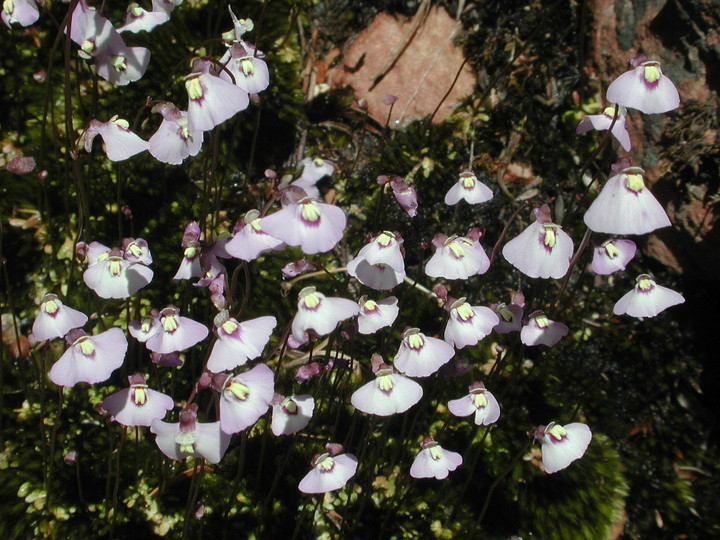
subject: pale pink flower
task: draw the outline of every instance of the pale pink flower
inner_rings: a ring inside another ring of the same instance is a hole
[[[444,332],[444,340],[457,349],[461,349],[467,346],[475,345],[481,340],[492,332],[493,328],[500,322],[500,318],[492,309],[482,306],[471,306],[464,297],[453,303],[450,310],[450,316]]]
[[[193,133],[197,131],[208,131],[227,120],[248,107],[249,101],[248,93],[237,86],[212,74],[211,69],[212,65],[209,60],[196,59],[193,64],[192,73],[185,77],[185,86],[189,96],[188,115],[188,129]]]
[[[87,335],[84,331],[77,329],[71,330],[65,337],[68,347],[66,351],[50,369],[50,379],[59,386],[71,387],[80,382],[92,384],[103,382],[111,376],[112,372],[122,365],[128,345],[125,335],[120,328],[112,328],[93,336]]]
[[[174,407],[174,401],[170,396],[148,388],[145,377],[140,374],[135,374],[128,377],[130,387],[119,391],[105,398],[101,403],[102,409],[111,414],[111,419],[125,426],[150,426],[155,419],[162,420],[168,411]]]
[[[258,210],[250,210],[239,220],[235,227],[233,236],[228,242],[225,247],[226,251],[233,257],[249,262],[256,259],[262,254],[275,250],[282,250],[285,246],[284,242],[270,235],[262,229],[260,214]]]
[[[507,334],[514,331],[520,331],[522,327],[523,307],[514,303],[509,304],[502,303],[493,305],[493,310],[499,315],[499,323],[492,329],[499,334]]]
[[[321,202],[304,196],[304,190],[291,186],[284,191],[283,198],[283,208],[277,212],[261,219],[259,225],[265,232],[291,246],[297,246],[306,254],[324,253],[331,250],[341,239],[346,225],[346,216],[344,211],[339,207]]]
[[[576,131],[577,135],[593,129],[600,131],[609,129],[616,114],[616,106],[611,106],[604,109],[603,113],[598,115],[586,115],[578,125]],[[624,150],[629,152],[631,149],[631,141],[626,126],[626,111],[624,107],[621,107],[612,129],[612,134],[622,146]]]
[[[105,145],[105,151],[108,158],[112,161],[122,161],[131,157],[149,148],[149,144],[134,133],[129,128],[129,123],[115,115],[107,122],[101,122],[97,120],[91,120],[83,135],[84,150],[91,153],[94,138],[98,135],[100,135]]]
[[[81,57],[88,59],[97,56],[109,56],[126,47],[124,41],[108,19],[97,13],[96,9],[88,6],[85,0],[79,0],[72,14],[71,31],[71,40],[79,45]]]
[[[34,338],[38,342],[43,341],[57,337],[63,337],[72,329],[81,327],[87,322],[88,318],[84,313],[64,305],[55,294],[45,294],[42,299],[39,312],[33,324],[32,331]]]
[[[537,220],[532,223],[521,233],[506,244],[502,249],[502,253],[506,260],[524,274],[534,278],[561,278],[567,273],[573,253],[573,242],[569,235],[562,230],[560,226],[551,221],[550,209],[546,204],[542,207],[534,209],[533,213]]]
[[[342,298],[328,297],[317,291],[315,287],[306,287],[299,292],[298,311],[292,322],[292,334],[298,341],[302,341],[306,331],[312,330],[320,337],[333,331],[339,322],[359,314],[359,307],[355,302]]]
[[[396,297],[391,296],[376,302],[364,296],[359,301],[358,332],[361,334],[372,334],[382,328],[392,325],[399,313],[398,301]]]
[[[322,178],[332,176],[335,170],[335,166],[334,162],[320,158],[315,158],[305,157],[300,163],[303,168],[300,177],[293,181],[292,184],[305,190],[308,195],[315,198],[320,198],[320,193],[316,185]]]
[[[448,401],[448,408],[453,415],[460,417],[468,416],[474,413],[474,421],[476,425],[489,425],[494,423],[499,419],[500,413],[500,408],[498,402],[491,392],[489,392],[481,382],[474,382],[469,388],[469,394],[462,398],[454,400]]]
[[[671,80],[662,73],[659,61],[649,61],[645,55],[639,55],[630,60],[633,69],[622,74],[609,85],[607,92],[607,101],[635,109],[647,114],[662,113],[678,108],[680,104],[680,98],[677,90]]]
[[[544,345],[550,347],[556,344],[560,339],[568,334],[569,330],[565,324],[548,319],[546,315],[541,311],[535,311],[530,315],[528,320],[520,332],[521,342],[527,346]]]
[[[163,119],[158,129],[148,141],[150,154],[162,162],[175,165],[180,164],[188,157],[197,155],[200,151],[203,143],[204,136],[202,131],[191,132],[188,126],[188,113],[179,109],[170,102],[161,102],[153,107],[152,111],[160,113]]]
[[[288,435],[300,431],[306,427],[313,415],[315,404],[314,399],[309,395],[294,395],[285,397],[279,394],[275,394],[272,401],[272,416],[271,427],[273,434],[277,436],[284,435]]]
[[[183,3],[183,0],[152,0],[151,7],[152,5],[152,11],[155,12],[163,11],[169,15],[175,8]]]
[[[443,449],[438,443],[431,438],[427,437],[420,444],[421,450],[417,455],[410,469],[410,475],[414,478],[435,478],[439,480],[447,478],[450,472],[456,470],[463,462],[462,456],[455,452]]]
[[[230,42],[242,41],[242,36],[246,33],[252,31],[254,28],[254,24],[252,20],[248,18],[246,19],[239,18],[235,15],[230,6],[227,7],[233,22],[233,29],[222,34],[223,40]]]
[[[142,288],[149,284],[153,276],[153,271],[145,265],[138,263],[132,263],[124,258],[124,252],[118,248],[111,249],[96,242],[92,242],[89,246],[88,257],[89,265],[83,274],[83,280],[88,287],[92,289],[102,298],[126,298],[133,295]]]
[[[149,249],[147,241],[141,238],[124,238],[122,242],[123,256],[124,259],[131,263],[139,263],[148,266],[153,262],[152,256]]]
[[[264,59],[264,54],[245,42],[241,41],[232,44],[218,62],[229,71],[234,79],[234,84],[249,94],[257,94],[265,90],[269,85],[269,71]],[[218,77],[233,82],[228,73],[224,69]]]
[[[588,426],[582,423],[573,423],[561,426],[552,422],[546,426],[538,426],[534,436],[542,445],[542,461],[544,470],[549,474],[557,472],[566,468],[574,461],[581,458],[584,454],[592,439],[592,434]]]
[[[636,244],[630,240],[614,239],[605,241],[594,249],[591,267],[594,272],[599,275],[608,275],[625,269],[627,265],[633,258],[636,252]]]
[[[123,86],[140,79],[145,73],[150,60],[150,52],[147,48],[141,47],[122,47],[107,55],[101,54],[94,55],[94,61],[97,74],[107,81],[117,85]]]
[[[127,6],[125,21],[124,25],[117,29],[118,33],[127,32],[137,33],[142,31],[151,32],[156,26],[166,23],[170,18],[169,12],[165,10],[151,11],[147,11],[134,2]]]
[[[182,351],[198,343],[207,337],[209,332],[206,326],[191,319],[179,315],[179,309],[172,305],[165,308],[160,312],[159,319],[159,328],[157,332],[146,340],[146,347],[151,351],[163,354]]]
[[[597,197],[590,206],[584,216],[584,222],[592,231],[609,234],[644,234],[672,225],[661,205],[645,185],[643,177],[644,170],[637,167],[625,167],[620,169],[624,163],[612,168],[616,174],[609,178]]]
[[[39,11],[37,5],[34,0],[5,0],[2,4],[2,9],[0,16],[6,25],[10,28],[13,23],[17,23],[24,27],[28,26],[36,22],[39,17]]]
[[[214,319],[215,332],[218,338],[214,344],[207,362],[207,369],[214,373],[234,369],[261,355],[277,322],[275,316],[265,316],[242,322],[230,317],[228,311],[222,311]]]
[[[365,413],[381,416],[388,416],[406,411],[420,400],[423,394],[422,387],[414,381],[399,374],[395,374],[390,366],[384,363],[380,355],[374,354],[372,359],[373,371],[376,379],[364,385],[353,393],[351,397],[351,402],[354,407]]]
[[[159,312],[155,309],[152,309],[150,313],[142,317],[140,321],[130,321],[128,324],[128,330],[130,335],[142,343],[144,343],[158,332],[160,328]]]
[[[183,246],[183,257],[176,273],[172,279],[176,281],[195,278],[203,278],[205,275],[201,262],[202,247],[200,241],[194,240]]]
[[[466,279],[474,275],[483,274],[489,269],[490,263],[489,259],[478,239],[467,237],[459,237],[454,235],[450,237],[440,233],[435,235],[432,242],[436,250],[434,254],[427,263],[424,270],[428,276],[449,279]]]
[[[640,318],[647,317],[654,317],[666,309],[672,306],[684,303],[685,299],[681,294],[668,288],[658,285],[650,275],[642,274],[636,278],[636,286],[629,292],[622,297],[614,306],[613,311],[616,315],[626,314],[631,316]]]
[[[313,158],[305,157],[300,163],[303,168],[300,178],[308,182],[312,182],[316,183],[325,176],[332,176],[335,169],[335,162],[320,158]]]
[[[232,437],[220,430],[220,422],[205,423],[197,422],[197,405],[193,403],[181,411],[179,415],[180,423],[167,423],[161,420],[154,420],[151,425],[150,430],[156,437],[156,443],[160,450],[168,457],[174,460],[182,460],[188,457],[200,457],[212,464],[218,463],[226,452]]]
[[[386,290],[391,289],[400,284],[405,278],[404,258],[401,250],[403,242],[402,237],[397,233],[385,231],[373,239],[361,249],[357,256],[346,264],[346,268],[348,273],[365,285],[376,290]]]
[[[312,470],[299,482],[299,490],[304,493],[311,494],[330,492],[342,488],[356,472],[358,464],[357,458],[351,454],[342,454],[342,446],[335,444],[329,444],[325,446],[326,452],[315,456],[311,462]]]
[[[234,376],[219,374],[214,376],[213,385],[221,393],[220,406],[220,419],[222,431],[229,434],[237,433],[255,424],[261,416],[267,412],[274,394],[274,375],[271,369],[265,364],[259,364],[249,370]]]
[[[458,181],[452,186],[445,196],[444,201],[446,205],[454,205],[463,199],[470,204],[477,204],[489,201],[493,198],[493,193],[491,189],[477,179],[476,175],[470,171],[465,171],[460,173]]]
[[[431,375],[450,360],[455,354],[453,346],[440,339],[425,336],[418,328],[410,328],[404,332],[402,341],[394,360],[394,364],[398,370],[411,377],[426,377]]]

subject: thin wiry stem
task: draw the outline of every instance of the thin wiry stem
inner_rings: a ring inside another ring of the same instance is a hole
[[[489,506],[494,491],[507,474],[512,471],[516,464],[527,451],[531,444],[532,444],[533,438],[529,438],[525,445],[517,452],[506,469],[503,470],[500,475],[497,476],[490,486],[477,521],[477,525],[480,526]]]

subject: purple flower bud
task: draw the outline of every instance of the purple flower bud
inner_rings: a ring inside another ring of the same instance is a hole
[[[86,258],[88,251],[88,244],[84,242],[80,241],[75,244],[75,253],[78,259],[83,260]]]
[[[295,378],[299,384],[306,381],[312,377],[319,375],[325,372],[327,368],[321,365],[317,362],[313,362],[299,367],[296,372]]]
[[[177,352],[174,352],[166,354],[151,352],[150,355],[152,362],[160,366],[165,367],[178,367],[182,366],[184,362],[181,358]]]
[[[70,450],[64,455],[63,459],[64,463],[68,465],[72,465],[76,463],[77,461],[77,451],[75,450]]]
[[[307,271],[316,269],[316,264],[310,262],[303,258],[297,261],[286,264],[281,270],[283,277],[288,278],[292,278],[297,276]]]
[[[24,175],[29,173],[33,171],[36,167],[36,163],[33,157],[17,157],[12,159],[6,164],[5,169],[14,174],[19,175]]]
[[[417,214],[418,203],[416,190],[408,185],[401,177],[393,177],[391,183],[391,187],[396,200],[410,217],[415,217]]]

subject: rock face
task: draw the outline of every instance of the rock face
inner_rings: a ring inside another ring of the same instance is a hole
[[[634,156],[646,170],[650,181],[657,181],[654,189],[673,222],[673,229],[660,230],[648,242],[646,253],[689,277],[717,279],[720,274],[720,254],[717,249],[720,233],[717,223],[717,207],[720,145],[718,141],[717,94],[720,89],[720,4],[715,0],[595,0],[588,5],[591,33],[589,60],[600,80],[609,81],[628,68],[627,60],[640,52],[661,62],[663,71],[677,84],[682,103],[680,111],[667,115],[633,115],[632,143]]]
[[[340,64],[327,71],[327,82],[334,88],[352,87],[355,97],[367,100],[369,114],[379,123],[385,124],[390,109],[384,98],[388,95],[398,96],[392,111],[391,125],[403,124],[432,114],[438,108],[433,121],[441,121],[452,113],[453,105],[474,91],[475,77],[469,66],[465,64],[462,49],[453,43],[455,35],[462,31],[462,26],[441,7],[426,9],[421,7],[412,19],[397,18],[382,12],[349,44]],[[452,83],[460,71],[458,81]]]

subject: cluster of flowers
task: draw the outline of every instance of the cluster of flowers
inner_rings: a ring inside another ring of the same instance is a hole
[[[269,86],[269,72],[262,52],[243,40],[243,35],[255,27],[250,19],[240,19],[230,10],[234,28],[222,35],[228,50],[219,58],[197,58],[193,61],[190,73],[183,78],[188,97],[188,110],[182,110],[170,102],[155,102],[151,110],[162,115],[162,123],[147,142],[131,131],[129,123],[116,115],[107,121],[91,120],[84,133],[81,141],[86,151],[91,151],[94,138],[98,135],[104,140],[106,156],[112,161],[122,161],[146,150],[159,161],[170,164],[181,164],[187,157],[198,155],[203,143],[203,133],[224,122],[249,106],[251,96],[261,92]],[[73,12],[70,27],[70,38],[80,46],[79,55],[91,62],[99,76],[116,85],[125,85],[140,79],[144,74],[150,60],[150,51],[142,47],[126,47],[120,33],[148,31],[170,19],[170,13],[177,4],[171,0],[158,0],[153,2],[153,11],[147,12],[133,3],[128,9],[125,25],[115,30],[111,22],[81,0]]]
[[[114,420],[124,425],[149,427],[161,452],[175,460],[199,456],[214,464],[221,460],[233,435],[251,427],[272,407],[271,431],[278,436],[303,430],[312,418],[315,404],[312,395],[284,396],[275,392],[275,375],[262,361],[239,373],[233,371],[261,357],[278,320],[270,315],[242,322],[231,316],[224,296],[228,273],[219,259],[234,257],[248,263],[269,252],[295,246],[306,255],[329,252],[342,240],[348,219],[340,207],[320,200],[316,182],[334,172],[333,163],[320,159],[305,159],[301,176],[276,194],[283,208],[267,215],[251,209],[237,223],[230,236],[204,240],[198,223],[189,223],[182,240],[182,259],[174,280],[197,279],[196,286],[207,287],[218,313],[213,320],[214,340],[202,374],[179,413],[179,422],[164,422],[165,414],[176,405],[171,397],[150,389],[143,374],[130,375],[128,388],[107,396],[101,406]],[[220,59],[197,58],[185,80],[189,102],[187,112],[170,103],[157,103],[153,109],[164,117],[160,128],[147,143],[129,130],[129,123],[114,116],[109,122],[91,121],[82,139],[88,151],[96,134],[103,138],[109,160],[123,160],[146,149],[159,160],[176,164],[200,151],[204,132],[212,129],[248,106],[250,96],[267,88],[270,77],[261,53],[241,38],[253,24],[230,13],[235,27],[223,36],[229,48]],[[405,413],[422,399],[423,387],[413,379],[433,376],[462,348],[475,345],[491,333],[519,332],[525,346],[554,346],[570,329],[537,310],[524,318],[525,296],[517,292],[509,305],[473,306],[465,298],[453,299],[442,286],[435,289],[449,316],[443,339],[425,335],[418,327],[405,329],[392,366],[377,354],[370,360],[374,379],[352,393],[351,405],[367,414],[382,416]],[[50,294],[44,297],[32,329],[36,342],[64,337],[69,347],[50,370],[51,381],[60,386],[105,382],[122,364],[129,344],[124,332],[118,327],[90,336],[81,329],[89,319]],[[110,22],[80,0],[71,17],[70,35],[103,78],[120,85],[141,78],[149,61],[149,50],[125,46],[119,32],[147,30],[165,21],[175,3],[158,0],[151,13],[132,7],[125,26],[116,31]],[[644,234],[671,223],[644,183],[642,171],[623,158],[585,215],[584,222],[594,232],[606,234]],[[312,285],[301,290],[287,343],[294,348],[330,333],[343,322],[357,317],[357,332],[369,335],[392,325],[399,313],[397,297],[352,300],[325,296]],[[608,97],[615,105],[599,118],[590,118],[577,129],[611,129],[625,149],[630,149],[623,106],[656,114],[680,104],[674,85],[662,74],[658,63],[635,58],[633,70],[621,76],[609,88]],[[152,258],[145,240],[128,238],[116,249],[95,242],[79,248],[89,263],[82,278],[100,297],[118,299],[132,296],[153,279]],[[504,246],[501,253],[511,265],[530,278],[563,278],[570,270],[574,252],[573,240],[553,219],[548,205],[533,209],[534,222]],[[208,327],[183,315],[171,304],[128,324],[128,332],[145,346],[158,365],[181,366],[180,354],[209,336]],[[373,237],[346,266],[347,273],[372,290],[387,291],[401,285],[406,277],[403,238],[398,232],[384,231]],[[471,228],[464,236],[437,234],[432,241],[435,251],[423,268],[427,277],[461,281],[487,272],[492,264],[480,242],[481,230]],[[544,469],[552,474],[582,456],[591,440],[590,428],[577,422],[562,426],[552,423],[537,428],[534,437],[542,443]],[[355,474],[359,460],[332,442],[312,460],[312,470],[299,482],[300,491],[319,493],[341,488]],[[684,299],[679,294],[657,285],[649,275],[640,275],[635,288],[617,302],[614,312],[649,318]],[[448,409],[454,416],[474,416],[474,424],[488,426],[499,420],[500,406],[491,392],[476,380],[465,396],[448,402]],[[462,464],[462,457],[426,437],[409,471],[413,477],[442,479]],[[602,276],[625,268],[637,249],[630,240],[608,239],[595,250],[591,268]],[[445,197],[446,204],[480,204],[492,198],[492,191],[470,171],[463,171]],[[419,203],[416,191],[398,176],[380,176],[377,184],[390,187],[397,203],[413,218]],[[219,419],[214,422],[199,422],[195,394],[208,388],[218,393]],[[20,6],[34,6],[31,1],[2,4],[5,23],[29,19]],[[303,259],[285,268],[285,275],[297,275],[313,266]]]

